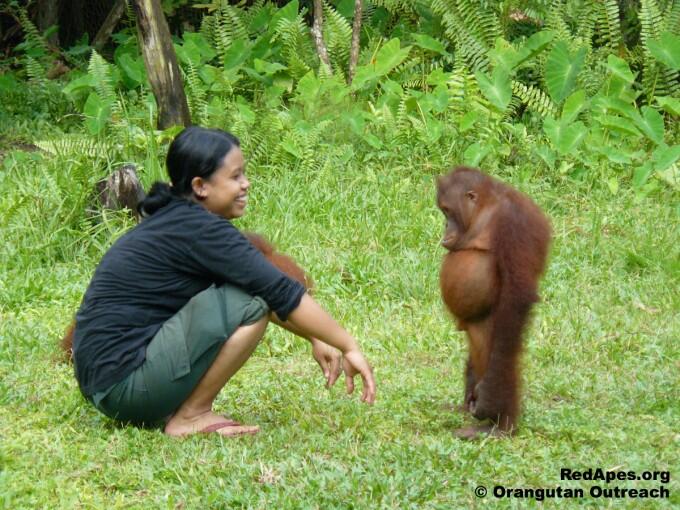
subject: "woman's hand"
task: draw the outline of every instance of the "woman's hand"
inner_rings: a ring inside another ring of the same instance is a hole
[[[321,368],[326,381],[326,387],[329,388],[336,382],[342,370],[341,365],[342,357],[340,352],[336,349],[316,339],[311,339],[312,347],[312,355]]]
[[[361,400],[370,404],[374,403],[376,390],[375,383],[371,367],[366,360],[361,352],[357,350],[353,350],[344,353],[343,366],[346,378],[347,393],[350,394],[354,391],[354,376],[360,374],[362,379],[363,389]]]

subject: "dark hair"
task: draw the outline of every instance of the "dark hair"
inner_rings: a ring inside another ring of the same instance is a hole
[[[239,139],[230,133],[219,129],[210,129],[196,126],[192,126],[184,129],[176,136],[170,145],[166,160],[166,164],[171,183],[157,182],[153,183],[146,198],[139,203],[138,209],[142,216],[149,216],[170,202],[173,197],[189,197],[193,191],[191,183],[194,177],[209,178],[221,164],[224,157],[235,147],[240,147]]]

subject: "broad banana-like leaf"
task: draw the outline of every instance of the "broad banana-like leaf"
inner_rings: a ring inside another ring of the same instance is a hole
[[[439,40],[425,34],[414,34],[413,37],[415,45],[427,50],[443,55],[449,55],[445,48],[444,44]]]
[[[543,127],[546,134],[553,145],[562,156],[567,155],[575,151],[585,136],[586,130],[584,123],[579,121],[572,123],[558,121],[548,116],[544,121]]]
[[[478,166],[485,156],[488,155],[491,149],[488,145],[484,145],[479,142],[476,142],[468,147],[463,154],[463,160],[464,164],[470,166],[474,167]]]
[[[680,117],[680,100],[672,97],[665,97],[667,96],[659,97],[657,96],[655,99],[661,108],[672,115]]]
[[[585,90],[579,89],[569,96],[566,100],[563,107],[562,112],[561,120],[568,123],[574,121],[585,105]]]
[[[520,49],[518,53],[518,59],[515,65],[519,65],[525,61],[534,57],[544,50],[555,37],[555,33],[549,30],[545,30],[538,32],[529,37]]]
[[[659,40],[650,40],[647,45],[650,52],[658,61],[675,70],[680,70],[680,36],[665,31],[660,37]]]
[[[614,55],[610,54],[607,61],[607,68],[613,75],[622,80],[626,83],[631,84],[635,81],[635,76],[632,72],[627,62],[623,59]]]
[[[400,42],[398,38],[393,38],[380,49],[370,63],[357,67],[356,74],[352,83],[352,89],[357,90],[373,80],[377,80],[381,77],[386,75],[393,69],[404,61],[410,52],[411,46],[400,48]]]
[[[554,47],[547,59],[545,66],[545,80],[548,91],[551,97],[555,102],[560,103],[570,94],[574,86],[577,77],[583,65],[586,52],[585,48],[579,49],[575,54],[571,54],[565,42],[560,40]]]
[[[107,123],[110,116],[111,104],[101,98],[96,92],[91,92],[87,99],[82,112],[85,114],[85,125],[89,133],[93,135],[97,135],[103,131]]]
[[[512,86],[508,75],[502,68],[495,68],[491,79],[484,73],[480,71],[475,73],[480,88],[485,97],[497,108],[503,113],[506,109],[512,97]]]
[[[642,115],[636,114],[634,118],[636,125],[641,131],[646,136],[651,140],[657,144],[662,144],[664,139],[664,123],[662,115],[654,109],[648,106],[641,107]]]
[[[674,145],[669,147],[664,144],[664,145],[658,147],[652,154],[652,161],[653,161],[655,170],[660,171],[665,170],[675,163],[680,157],[680,145]]]

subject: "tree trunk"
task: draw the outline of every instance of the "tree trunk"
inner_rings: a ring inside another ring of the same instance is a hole
[[[162,11],[160,0],[134,0],[140,44],[148,76],[159,110],[157,125],[159,129],[165,129],[175,125],[187,126],[191,124],[190,114],[177,60],[167,22]]]
[[[59,15],[59,0],[38,0],[37,5],[37,11],[36,24],[41,33],[43,32],[52,26],[58,25]],[[55,47],[55,48],[59,46],[58,32],[54,32],[47,40],[49,45]]]
[[[327,68],[330,73],[331,71],[331,67],[327,49],[323,39],[323,7],[322,0],[314,0],[313,3],[314,19],[311,31],[320,60]]]
[[[350,56],[348,76],[348,84],[351,85],[356,69],[359,57],[361,24],[362,12],[362,0],[355,0],[354,16],[352,30],[352,35]]]
[[[98,51],[100,51],[110,37],[112,33],[125,11],[126,4],[126,0],[117,0],[99,29],[93,41],[93,47]]]

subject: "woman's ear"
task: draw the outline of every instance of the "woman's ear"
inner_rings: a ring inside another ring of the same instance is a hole
[[[208,193],[205,183],[204,179],[198,176],[191,179],[191,185],[193,194],[197,199],[201,200],[206,198]]]

